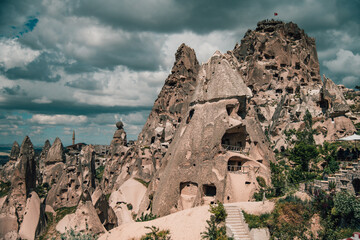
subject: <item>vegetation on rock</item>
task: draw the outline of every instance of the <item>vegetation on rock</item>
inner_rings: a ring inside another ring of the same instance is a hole
[[[161,230],[155,226],[151,226],[151,227],[146,226],[145,228],[150,230],[152,231],[141,237],[141,240],[170,240],[170,231],[168,230]]]
[[[210,205],[210,207],[209,212],[212,213],[209,220],[206,221],[208,225],[206,228],[206,231],[202,232],[201,235],[202,239],[215,240],[228,240],[233,238],[227,238],[226,233],[225,221],[227,214],[224,207],[224,205],[220,202],[219,202],[215,205]]]

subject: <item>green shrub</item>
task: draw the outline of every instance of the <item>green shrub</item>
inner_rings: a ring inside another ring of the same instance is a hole
[[[218,201],[216,205],[210,205],[210,207],[209,212],[213,214],[210,216],[210,220],[206,220],[208,226],[206,227],[206,231],[202,232],[201,235],[202,239],[217,240],[228,240],[233,238],[228,238],[226,235],[226,231],[225,222],[227,215],[224,206],[221,202]]]
[[[257,176],[256,179],[260,187],[265,188],[266,186],[266,182],[264,178],[260,176]]]
[[[217,205],[210,205],[210,209],[209,212],[213,214],[215,217],[216,224],[217,223],[225,222],[227,215],[226,211],[225,210],[224,206],[221,202],[217,202]]]
[[[134,209],[133,208],[132,204],[130,203],[127,204],[127,209],[130,210]]]
[[[11,186],[11,182],[6,182],[0,181],[0,197],[2,197],[7,196],[10,190]]]
[[[244,217],[247,224],[250,229],[255,228],[264,228],[268,226],[268,223],[267,223],[271,215],[272,214],[262,214],[258,216],[258,215],[249,214],[244,211],[243,210]]]
[[[57,223],[64,217],[68,214],[74,213],[76,211],[77,207],[78,206],[75,206],[71,207],[64,207],[56,210],[56,215],[55,222]]]
[[[161,230],[155,226],[151,226],[151,227],[146,226],[145,228],[151,230],[151,232],[150,233],[146,233],[146,235],[141,237],[141,240],[169,240],[171,239],[169,235],[170,235],[170,231],[168,230]]]
[[[41,198],[45,197],[50,189],[50,185],[48,183],[44,183],[44,184],[36,186],[35,191],[38,195],[40,199]]]
[[[102,178],[104,173],[105,167],[103,164],[102,166],[100,166],[96,169],[96,173],[95,178],[99,180],[99,182],[100,182]]]
[[[73,229],[69,229],[65,234],[61,234],[61,239],[64,240],[95,240],[99,238],[94,234],[92,233],[87,233],[77,232],[77,231]]]
[[[147,182],[142,179],[138,178],[134,178],[134,180],[136,180],[142,184],[147,188],[149,186],[150,182]]]
[[[154,215],[150,212],[151,213],[147,214],[142,213],[140,217],[135,220],[137,222],[141,222],[150,221],[159,217],[160,216]]]

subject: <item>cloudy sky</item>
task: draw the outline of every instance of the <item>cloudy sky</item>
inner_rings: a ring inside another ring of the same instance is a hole
[[[321,71],[337,83],[352,87],[360,83],[360,0],[303,0],[261,1],[175,0],[11,0],[0,0],[0,144],[11,143],[15,140],[21,142],[25,135],[29,135],[35,145],[42,145],[46,139],[54,140],[56,136],[60,137],[65,145],[71,143],[72,130],[76,130],[77,142],[109,144],[115,129],[115,121],[123,120],[129,139],[136,139],[172,66],[177,47],[183,42],[195,49],[199,61],[204,62],[218,49],[223,52],[233,49],[235,43],[240,41],[247,29],[254,29],[258,21],[273,17],[274,12],[278,12],[278,19],[295,22],[311,36],[315,37],[321,66]]]

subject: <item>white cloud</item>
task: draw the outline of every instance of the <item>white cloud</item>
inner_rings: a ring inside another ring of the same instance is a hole
[[[86,116],[82,115],[77,116],[73,115],[62,115],[58,114],[54,115],[36,114],[31,117],[30,122],[41,124],[57,125],[60,124],[68,125],[79,124],[87,122],[88,118]]]
[[[354,54],[352,51],[341,49],[337,52],[336,57],[337,58],[332,60],[326,61],[324,61],[324,65],[332,72],[336,73],[340,73],[350,75],[360,75],[360,54]]]
[[[51,99],[50,101],[46,96],[44,96],[41,98],[32,100],[32,102],[40,104],[45,104],[52,103]]]
[[[348,76],[343,78],[341,84],[342,84],[350,88],[354,88],[355,86],[360,85],[360,81],[359,77],[352,76]]]
[[[23,67],[34,60],[34,59],[40,55],[40,51],[36,51],[29,48],[26,48],[21,45],[17,40],[13,39],[6,39],[8,40],[4,40],[0,41],[0,65],[4,66],[6,70],[11,68],[18,67]]]

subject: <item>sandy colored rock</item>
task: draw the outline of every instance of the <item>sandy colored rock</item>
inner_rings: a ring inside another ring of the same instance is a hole
[[[41,205],[40,199],[36,193],[37,192],[32,192],[27,200],[23,222],[21,223],[19,231],[19,235],[22,239],[26,239],[30,240],[35,239],[36,235],[41,232],[41,230],[45,228],[45,217],[43,209]]]
[[[138,239],[142,236],[151,231],[145,228],[145,226],[155,226],[162,230],[168,229],[170,232],[171,239],[182,240],[187,240],[191,239],[194,240],[201,239],[200,233],[204,231],[206,226],[207,226],[206,221],[210,218],[210,214],[208,211],[209,206],[202,206],[182,211],[160,218],[150,221],[145,222],[141,222],[127,223],[120,226],[101,236],[100,236],[99,240],[126,239],[131,239],[133,238]]]
[[[118,226],[118,220],[116,215],[112,208],[109,205],[108,201],[107,201],[105,196],[100,188],[97,188],[91,197],[93,206],[95,207],[96,212],[98,215],[101,222],[106,229],[107,230],[109,230],[113,228]]]
[[[81,151],[79,157],[73,157],[66,165],[65,169],[63,170],[59,180],[56,185],[51,188],[46,199],[46,204],[52,206],[55,210],[62,207],[69,207],[76,206],[85,190],[86,190],[92,193],[95,187],[95,169],[94,148],[90,145],[86,145]]]
[[[57,137],[54,142],[53,144],[48,151],[47,154],[45,161],[44,160],[45,165],[48,165],[53,164],[59,162],[65,162],[65,157],[64,148],[60,138]]]
[[[20,152],[19,144],[15,141],[12,146],[11,151],[9,157],[9,161],[1,168],[0,175],[0,180],[4,182],[6,182],[10,181],[13,175],[15,164]]]
[[[246,106],[247,99],[251,97],[251,93],[236,70],[232,68],[226,56],[216,52],[209,61],[200,68],[195,92],[192,98],[191,107],[186,115],[186,120],[182,121],[162,162],[163,165],[156,179],[160,178],[155,190],[153,205],[153,213],[163,216],[172,212],[213,202],[220,201],[234,202],[238,200],[234,195],[244,195],[242,201],[247,201],[251,199],[253,191],[257,190],[256,177],[261,175],[268,183],[270,174],[269,161],[274,160],[274,155],[270,149],[266,138],[261,128],[252,117],[247,117]],[[231,182],[229,175],[232,170],[235,174],[240,169],[239,165],[247,171],[241,181]],[[250,189],[246,194],[243,190],[247,184],[251,185]],[[215,87],[220,80],[222,88]],[[231,151],[236,145],[239,150]],[[229,187],[232,183],[233,188]]]
[[[79,205],[75,213],[66,215],[56,226],[56,230],[62,233],[66,233],[68,230],[73,229],[78,232],[89,233],[97,234],[106,232],[102,224],[91,201],[80,201]]]

